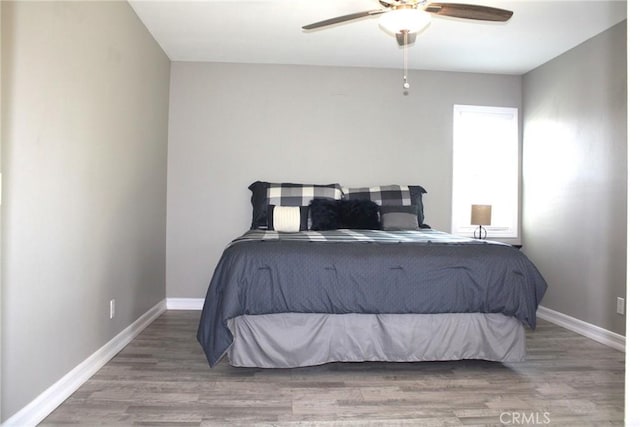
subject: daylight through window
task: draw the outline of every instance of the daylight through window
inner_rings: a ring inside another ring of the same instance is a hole
[[[459,105],[454,105],[453,154],[452,233],[471,237],[476,226],[471,224],[471,204],[492,205],[491,225],[487,226],[489,238],[518,238],[518,198],[519,154],[518,131],[518,108],[511,108]]]

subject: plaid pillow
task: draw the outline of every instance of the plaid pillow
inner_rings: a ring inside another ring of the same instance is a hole
[[[408,186],[394,185],[387,185],[385,186],[354,188],[343,188],[342,191],[343,191],[345,200],[371,200],[381,206],[411,206],[411,194]]]
[[[340,200],[343,196],[339,185],[310,185],[285,183],[281,184],[275,184],[271,183],[267,190],[267,204],[278,206],[306,206],[314,199],[321,199]]]
[[[271,187],[275,188],[282,187],[288,188],[297,187],[313,187],[318,191],[314,191],[320,196],[320,193],[329,194],[331,199],[341,199],[341,192],[339,184],[320,185],[292,184],[278,184],[262,181],[256,181],[248,187],[252,194],[251,198],[252,210],[252,216],[251,229],[262,229],[267,227],[267,212],[269,204],[278,205],[282,205],[279,203],[269,203],[267,200],[267,193]],[[301,206],[306,205],[301,203],[292,203],[284,206]],[[318,190],[318,188],[326,188],[326,190]],[[299,190],[301,195],[304,190]],[[285,190],[286,194],[289,190]],[[280,194],[282,197],[282,190]]]
[[[424,224],[425,217],[424,212],[424,206],[422,198],[423,194],[425,194],[428,192],[421,186],[413,185],[409,185],[409,189],[411,196],[411,204],[416,206],[417,210],[418,222],[420,228],[431,228],[426,224]]]

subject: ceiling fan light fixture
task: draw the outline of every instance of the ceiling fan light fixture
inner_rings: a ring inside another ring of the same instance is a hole
[[[385,31],[392,35],[404,32],[413,33],[419,33],[428,27],[431,21],[431,14],[422,10],[408,8],[404,8],[402,9],[396,9],[382,14],[379,20],[379,26]]]

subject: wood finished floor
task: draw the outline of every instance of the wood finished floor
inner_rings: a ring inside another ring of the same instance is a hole
[[[48,417],[41,424],[196,426],[242,425],[377,426],[410,425],[429,426],[512,425],[598,426],[623,424],[624,392],[624,354],[545,321],[540,321],[536,332],[527,332],[529,356],[527,362],[507,364],[479,361],[404,363],[338,363],[306,368],[270,370],[232,367],[225,361],[210,369],[195,338],[199,314],[195,311],[168,311],[161,316]]]

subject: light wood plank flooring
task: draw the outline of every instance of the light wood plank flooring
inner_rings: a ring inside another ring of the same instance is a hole
[[[230,367],[225,360],[211,370],[207,364],[203,353],[195,339],[199,311],[168,311],[161,316],[46,419],[41,425],[79,424],[84,425],[180,425],[184,426],[253,425],[349,425],[383,426],[404,425],[437,426],[481,425],[515,425],[598,426],[623,424],[624,392],[624,354],[542,320],[535,332],[528,332],[528,358],[527,362],[507,364],[479,361],[404,363],[335,363],[316,367],[272,370]]]

